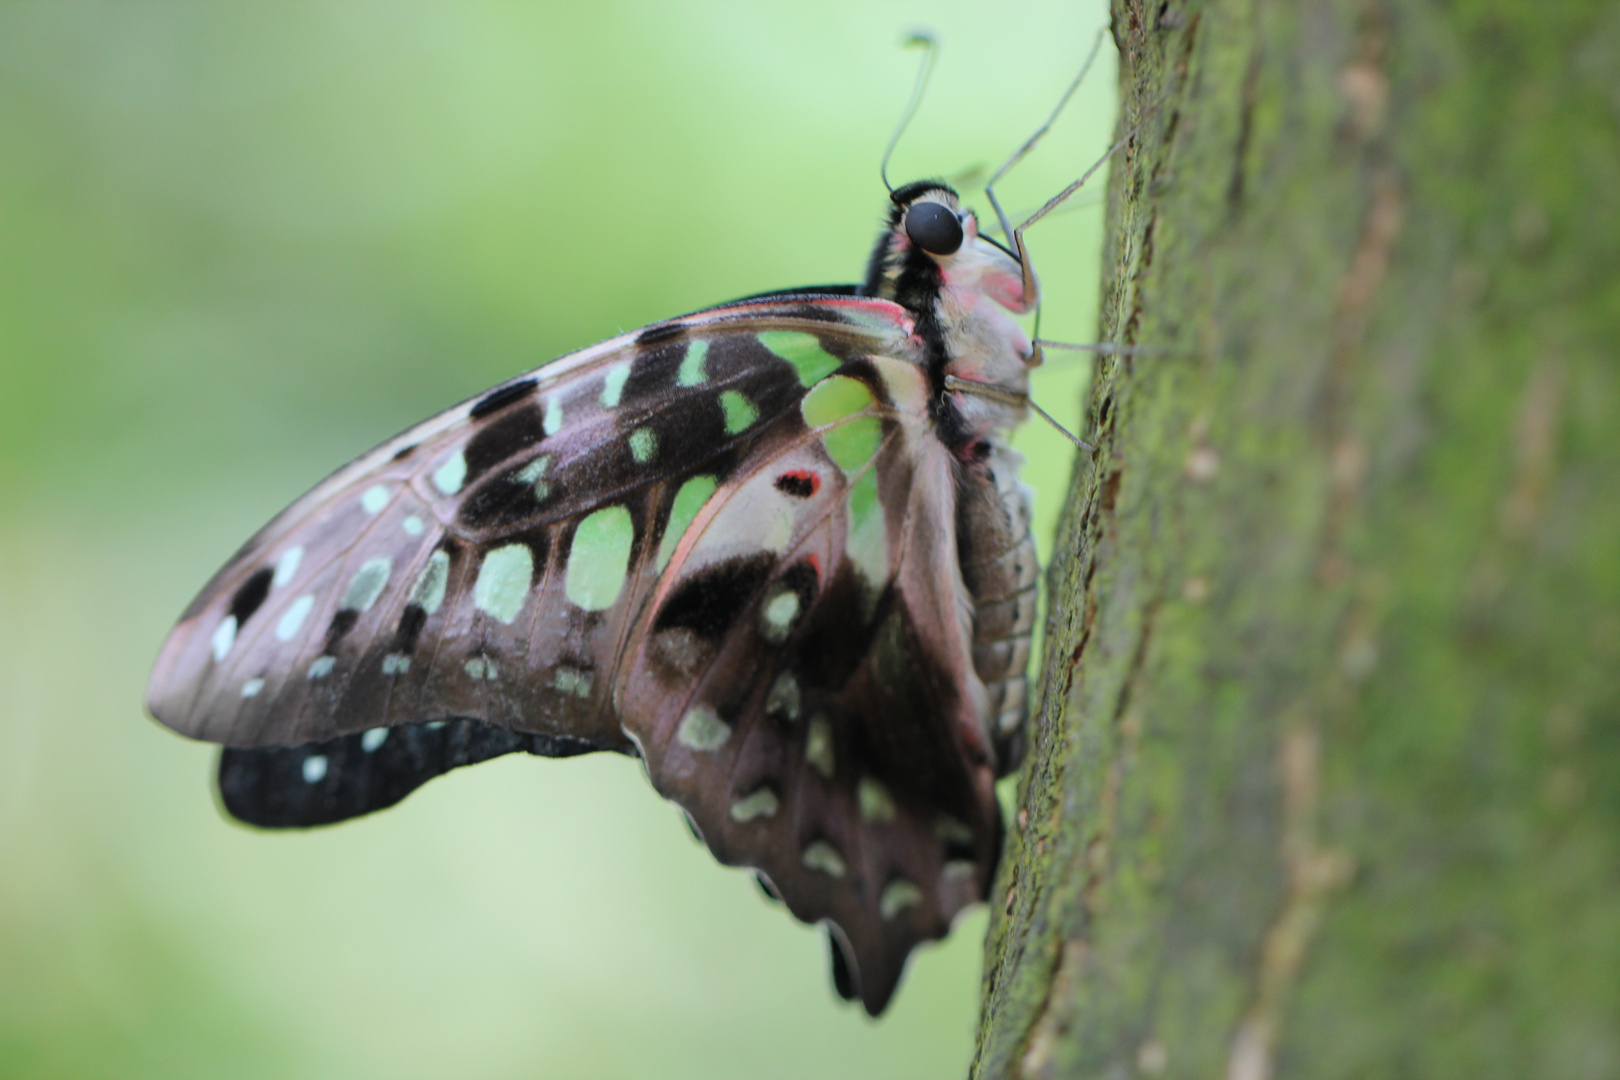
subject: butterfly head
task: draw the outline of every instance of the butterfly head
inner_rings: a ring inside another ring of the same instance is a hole
[[[957,192],[939,181],[919,181],[892,190],[887,227],[874,250],[866,290],[915,309],[931,306],[940,295],[966,305],[979,296],[987,297],[1003,308],[1020,315],[1033,309],[1039,296],[1024,296],[1022,269],[1016,259],[1000,245],[980,235],[976,215],[962,207]]]
[[[985,393],[948,394],[947,441],[952,446],[970,447],[992,433],[1015,426],[1025,418],[1029,368],[1038,360],[1029,340],[1012,315],[1027,313],[1038,303],[1038,285],[1027,291],[1020,262],[1001,246],[980,235],[976,215],[962,208],[956,191],[937,181],[922,181],[893,189],[886,228],[873,251],[864,292],[905,306],[915,316],[929,356],[932,376],[942,391],[949,377],[987,388]]]

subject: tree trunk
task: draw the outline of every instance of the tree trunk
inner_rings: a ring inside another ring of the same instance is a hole
[[[1100,362],[1090,400],[1096,453],[1079,461],[1050,573],[1052,604],[1041,699],[993,913],[975,1077],[1617,1077],[1620,1067],[1620,6],[1523,0],[1114,1],[1123,147],[1111,170],[1101,338],[1156,350]]]

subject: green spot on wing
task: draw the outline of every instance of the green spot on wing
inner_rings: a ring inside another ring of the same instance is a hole
[[[457,450],[435,471],[432,477],[434,484],[443,494],[454,495],[459,491],[465,479],[467,470],[464,454],[461,450]]]
[[[367,611],[373,606],[386,585],[392,570],[392,559],[386,556],[372,558],[363,564],[349,584],[339,604],[340,610]]]
[[[827,431],[823,436],[823,444],[829,456],[845,474],[853,473],[867,464],[876,453],[882,441],[882,423],[876,416],[859,416]]]
[[[662,538],[657,558],[657,568],[661,571],[666,567],[680,541],[703,506],[713,494],[717,487],[717,478],[711,475],[697,475],[685,481],[677,492],[672,504],[669,519]]]
[[[516,481],[524,483],[532,483],[545,476],[549,468],[552,458],[550,454],[543,454],[532,461],[513,476]]]
[[[532,582],[533,572],[533,554],[528,545],[523,543],[513,543],[489,551],[481,564],[474,591],[475,606],[500,622],[510,624],[515,620],[523,605]]]
[[[869,586],[877,589],[888,577],[887,544],[884,510],[879,497],[876,472],[869,470],[851,485],[849,492],[849,509],[846,554]]]
[[[640,464],[644,464],[650,461],[657,455],[658,441],[656,433],[651,428],[637,428],[628,436],[628,443],[633,459]]]
[[[613,408],[618,405],[626,382],[630,373],[630,362],[624,362],[609,369],[605,374],[603,388],[600,395],[600,404],[605,408]]]
[[[801,412],[807,427],[818,428],[837,422],[874,405],[875,400],[870,389],[863,381],[845,376],[831,376],[818,383],[807,392],[801,403]]]
[[[437,611],[445,596],[449,565],[449,556],[444,550],[435,550],[430,556],[428,563],[412,587],[407,601],[420,606],[429,615]]]
[[[708,340],[698,339],[689,343],[677,375],[677,385],[684,387],[702,386],[707,380],[704,365],[709,346]]]
[[[750,427],[758,419],[759,413],[758,408],[745,396],[739,392],[727,389],[719,394],[719,402],[723,411],[725,430],[728,435],[736,435]]]
[[[809,386],[821,380],[841,366],[841,362],[825,350],[816,335],[797,331],[763,331],[756,336],[766,348],[792,365],[797,372],[802,385]]]
[[[584,610],[605,610],[616,601],[625,583],[634,537],[634,528],[629,510],[622,506],[610,506],[598,510],[582,519],[576,529],[568,558],[564,591],[570,601]]]

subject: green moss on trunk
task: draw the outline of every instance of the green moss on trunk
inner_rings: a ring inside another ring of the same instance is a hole
[[[1114,0],[1123,133],[1135,132],[1111,175],[1101,338],[1168,350],[1102,363],[1092,393],[1096,456],[1080,462],[1050,574],[1053,604],[1040,711],[992,921],[976,1077],[1612,1077],[1620,1075],[1620,7],[1502,0],[1328,0],[1299,4]]]

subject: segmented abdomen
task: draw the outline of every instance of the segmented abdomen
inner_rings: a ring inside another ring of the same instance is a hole
[[[1004,775],[1017,766],[1023,744],[1022,732],[1027,713],[1027,673],[1039,588],[1039,575],[1034,540],[1030,530],[1031,512],[1028,488],[1019,479],[1020,456],[1005,446],[993,444],[986,459],[965,467],[959,477],[957,517],[958,543],[963,580],[974,603],[973,654],[975,669],[988,694],[990,731],[996,747],[998,775]]]

